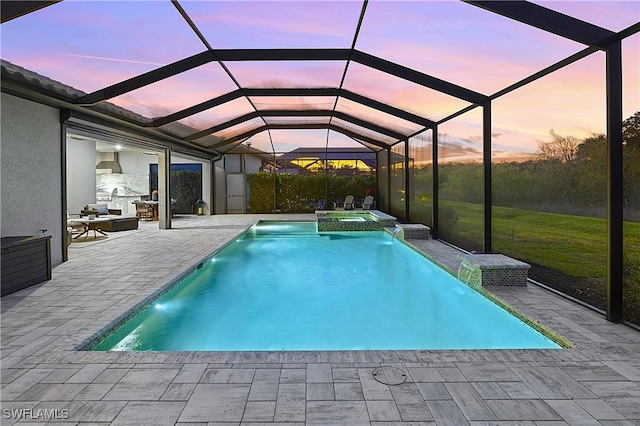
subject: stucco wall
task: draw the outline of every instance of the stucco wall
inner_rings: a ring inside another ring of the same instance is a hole
[[[46,234],[51,235],[52,265],[59,265],[62,261],[63,242],[66,238],[66,226],[63,231],[61,200],[62,187],[61,168],[61,128],[58,110],[3,93],[1,93],[1,129],[0,148],[1,232],[3,236],[37,235],[40,229],[47,229]]]
[[[69,213],[74,214],[78,214],[86,204],[92,203],[96,203],[96,172],[95,168],[96,146],[95,141],[87,140],[76,140],[67,136],[67,208]]]
[[[224,159],[223,159],[214,163],[214,192],[215,196],[214,203],[214,214],[226,214],[226,179],[224,167]]]
[[[245,173],[249,174],[252,173],[256,173],[260,171],[262,166],[262,159],[259,157],[251,155],[247,155],[246,157],[245,155]]]

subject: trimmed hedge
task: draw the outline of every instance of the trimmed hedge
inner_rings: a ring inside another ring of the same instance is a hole
[[[171,174],[170,187],[171,197],[177,200],[175,207],[176,213],[187,214],[192,214],[197,213],[196,203],[202,196],[202,176],[201,172],[182,170],[171,170]]]
[[[312,174],[306,175],[261,172],[247,175],[247,179],[249,194],[249,213],[272,213],[276,211],[284,213],[303,213],[312,212],[319,209],[333,208],[334,204],[341,205],[346,195],[353,195],[356,200],[356,204],[361,203],[368,191],[375,191],[376,185],[376,175],[357,175],[352,177],[336,176],[321,174]]]

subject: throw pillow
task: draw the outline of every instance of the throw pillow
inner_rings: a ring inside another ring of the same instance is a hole
[[[107,215],[109,214],[108,207],[106,206],[98,206],[100,207],[96,207],[97,213],[100,215]]]

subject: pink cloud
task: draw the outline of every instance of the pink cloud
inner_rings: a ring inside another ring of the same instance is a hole
[[[411,134],[423,128],[423,126],[405,120],[394,116],[363,105],[341,97],[338,102],[336,110],[368,121],[390,129],[395,130],[404,134]]]
[[[89,1],[64,1],[2,24],[2,57],[17,64],[86,92],[90,92],[157,67],[204,50],[204,46],[169,2],[111,2]],[[35,58],[46,58],[50,66],[33,67],[31,61]],[[25,57],[27,61],[17,60]]]
[[[520,146],[528,150],[536,147],[541,140],[547,140],[550,128],[561,134],[568,134],[583,138],[594,132],[604,132],[606,127],[606,97],[604,83],[604,53],[598,53],[578,62],[502,97],[494,101],[492,111],[494,126],[503,129],[505,133],[503,139],[512,141],[512,145]]]
[[[352,62],[345,80],[344,88],[374,99],[434,120],[440,119],[467,106],[467,102],[458,99],[425,87]]]
[[[238,1],[234,2],[185,2],[184,7],[214,47],[219,48],[262,47],[349,47],[351,43],[360,12],[362,2],[305,2],[303,8],[290,2],[271,2]]]
[[[545,7],[574,17],[601,27],[615,31],[619,31],[640,21],[640,6],[636,0],[608,1],[546,1],[536,0],[535,2]]]
[[[579,44],[477,8],[457,2],[372,2],[369,7],[357,46],[361,50],[471,89],[490,94],[584,48]]]
[[[113,99],[110,101],[121,106],[125,104],[134,102],[162,105],[164,110],[163,115],[175,112],[235,90],[237,87],[217,63],[212,63],[185,72],[149,85]],[[147,116],[153,118],[158,116]]]

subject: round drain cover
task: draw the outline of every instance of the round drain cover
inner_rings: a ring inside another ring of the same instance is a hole
[[[407,374],[399,368],[395,367],[388,366],[376,367],[372,372],[372,375],[375,380],[381,383],[388,385],[399,385],[407,381]]]

